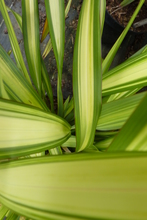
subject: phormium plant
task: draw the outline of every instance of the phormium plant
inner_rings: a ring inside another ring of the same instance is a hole
[[[42,220],[57,219],[147,219],[147,213],[146,205],[147,199],[147,150],[147,92],[136,94],[139,90],[147,84],[147,53],[146,46],[120,65],[110,70],[109,69],[115,55],[136,16],[145,0],[140,0],[138,5],[129,23],[104,60],[101,55],[101,39],[104,23],[106,2],[102,0],[84,0],[80,14],[74,48],[73,67],[73,99],[67,99],[63,104],[63,99],[61,85],[65,35],[65,20],[71,1],[69,1],[65,11],[64,0],[45,0],[47,18],[45,31],[49,32],[51,39],[46,49],[46,53],[53,47],[58,70],[58,83],[57,87],[58,103],[58,114],[54,110],[53,95],[49,78],[40,50],[38,0],[22,0],[22,18],[11,10],[18,22],[23,34],[26,56],[29,68],[29,74],[26,68],[7,10],[4,0],[0,0],[0,10],[6,24],[16,64],[11,59],[4,49],[0,45],[0,181],[0,219],[21,219],[21,214],[28,219],[38,219]],[[45,93],[47,93],[50,103],[45,99]],[[45,155],[45,150],[49,150],[49,155]],[[30,76],[34,85],[32,87]]]

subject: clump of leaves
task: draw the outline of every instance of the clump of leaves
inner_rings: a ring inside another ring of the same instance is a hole
[[[4,49],[0,45],[0,162],[0,202],[4,205],[0,205],[0,219],[20,219],[21,214],[32,219],[103,219],[146,219],[147,215],[146,207],[142,205],[147,202],[146,188],[147,182],[146,172],[147,168],[147,140],[146,136],[147,126],[147,93],[136,94],[143,86],[147,85],[147,56],[146,47],[142,48],[139,52],[120,65],[110,70],[109,69],[114,57],[136,16],[145,1],[141,0],[130,21],[104,60],[101,56],[101,39],[104,23],[106,2],[102,0],[84,0],[80,14],[74,48],[73,69],[73,99],[68,98],[63,104],[63,99],[61,86],[65,36],[65,9],[63,0],[45,0],[47,19],[46,23],[50,34],[49,48],[53,47],[58,70],[58,83],[57,87],[58,103],[58,114],[54,113],[53,95],[49,78],[40,50],[38,4],[37,0],[22,0],[22,18],[11,10],[15,16],[23,32],[25,49],[30,75],[25,66],[23,59],[7,10],[4,0],[0,0],[0,9],[7,28],[16,63],[14,63]],[[50,101],[50,106],[45,98],[46,92]],[[49,155],[45,156],[45,150],[49,150]],[[66,8],[69,10],[70,0]],[[35,87],[32,86],[31,79]]]

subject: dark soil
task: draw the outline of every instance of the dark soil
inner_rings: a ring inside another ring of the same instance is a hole
[[[120,2],[121,4],[122,0],[106,0],[107,7],[107,10],[112,17],[120,24],[124,27],[126,26],[130,19],[137,6],[139,2],[139,0],[136,0],[130,4],[125,7],[120,7]],[[146,0],[140,11],[135,20],[134,23],[135,25],[135,23],[147,18],[147,0]],[[147,30],[147,24],[140,27],[136,28],[132,26],[131,29],[132,30],[136,32],[146,32]]]

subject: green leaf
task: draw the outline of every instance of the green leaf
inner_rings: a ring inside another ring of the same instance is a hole
[[[22,33],[22,17],[17,13],[8,7],[6,7],[8,12],[10,11],[14,16],[18,24],[21,31]]]
[[[74,50],[73,71],[73,89],[74,97],[75,119],[77,144],[76,150],[80,151],[94,144],[93,143],[96,126],[101,109],[101,56],[101,41],[100,18],[100,0],[85,0],[82,5],[82,7],[79,19],[76,37]]]
[[[21,71],[24,75],[30,84],[31,84],[31,81],[26,68],[21,52],[17,40],[14,30],[9,17],[6,6],[4,0],[0,0],[0,10],[2,14],[4,20],[8,31],[10,41],[13,51],[15,59],[19,69],[21,69]]]
[[[108,138],[100,141],[94,144],[100,151],[105,151],[109,146],[112,142],[114,138],[115,137],[110,137],[112,138]]]
[[[49,40],[42,55],[43,59],[45,59],[47,55],[48,55],[52,48],[52,43],[50,38]]]
[[[68,0],[68,2],[66,6],[65,13],[65,20],[69,12],[71,6],[72,0]]]
[[[11,211],[10,210],[6,216],[6,220],[16,220],[19,216],[15,213]]]
[[[63,146],[61,147],[69,147],[76,148],[76,137],[72,135],[71,135],[69,139],[61,145]]]
[[[71,113],[74,108],[74,102],[73,97],[72,97],[67,106],[64,110],[64,118],[65,118]]]
[[[33,107],[4,100],[0,100],[0,122],[1,120],[0,129],[0,158],[5,158],[14,157],[32,154],[56,147],[65,142],[69,138],[70,134],[70,125],[65,121],[61,118],[53,114],[50,114]]]
[[[120,5],[122,7],[124,7],[133,2],[135,0],[123,0]]]
[[[130,151],[147,151],[147,92],[146,95],[129,119],[122,129],[116,137],[110,146],[108,150],[109,151],[125,151],[123,150]]]
[[[49,28],[47,18],[46,18],[43,30],[41,40],[41,42],[43,42],[49,32]],[[73,0],[69,0],[66,7],[65,12],[65,18],[66,18],[69,12],[72,1]],[[44,53],[42,54],[44,54],[46,50],[46,54],[44,58],[47,56],[50,51],[46,49],[49,47],[48,46],[46,47]],[[51,40],[49,40],[47,46],[49,43],[49,41]]]
[[[41,96],[41,63],[40,46],[40,42],[39,23],[39,18],[38,1],[34,0],[22,0],[22,26],[24,43],[25,51],[26,56],[30,72],[31,77],[35,86]]]
[[[63,116],[63,105],[62,86],[62,71],[64,54],[64,50],[65,32],[65,23],[64,4],[64,0],[53,0],[55,1],[49,0],[45,0],[45,3],[47,18],[49,26],[50,34],[53,48],[57,64],[58,72],[57,94],[58,104],[58,114],[61,116]]]
[[[97,142],[97,141],[109,138],[114,136],[120,131],[96,131],[95,136],[95,142]]]
[[[57,147],[56,147],[52,149],[49,150],[50,155],[61,155],[62,153],[61,147],[59,146]]]
[[[46,91],[50,100],[51,104],[51,109],[53,113],[55,111],[52,109],[54,109],[52,89],[50,82],[50,79],[49,79],[47,71],[43,60],[41,56],[42,70],[41,68],[42,74],[42,79],[44,83]],[[21,30],[22,32],[22,18],[19,14],[15,12],[11,9],[7,7],[7,10],[12,12],[14,15],[18,23]],[[52,49],[52,44],[51,47]]]
[[[48,73],[44,62],[43,58],[41,58],[42,66],[42,80],[44,83],[45,89],[46,91],[51,104],[51,111],[54,112],[54,105],[53,94],[51,85]]]
[[[9,209],[5,207],[5,206],[0,203],[0,220],[2,220],[5,216],[9,210]]]
[[[144,93],[142,93],[129,97],[125,98],[110,102],[107,103],[102,105],[102,109],[100,117],[97,124],[97,130],[107,130],[105,131],[112,130],[116,130],[122,128],[122,127],[131,115],[135,109],[139,104],[145,95]]]
[[[64,103],[64,113],[68,108],[69,103],[70,99],[70,96],[68,96]]]
[[[101,27],[101,34],[102,36],[104,25],[105,19],[106,5],[106,0],[105,0],[101,1],[101,3],[100,7],[101,7],[100,13]]]
[[[5,87],[1,76],[0,74],[0,97],[4,99],[10,99],[10,98],[6,90],[5,91]]]
[[[123,92],[110,95],[111,96],[106,98],[108,98],[107,101],[108,102],[109,102],[122,98],[128,97],[133,95],[137,93],[141,88],[139,89],[140,88],[135,88],[135,89],[127,91],[125,91]]]
[[[73,219],[77,220],[84,219],[107,219],[146,220],[147,216],[147,210],[145,205],[147,202],[147,174],[147,153],[137,153],[133,152],[119,153],[99,153],[85,153],[69,155],[63,155],[48,157],[21,160],[12,162],[6,162],[0,165],[0,201],[6,206],[23,215],[33,219],[43,220],[56,219],[62,219],[66,220]]]
[[[111,94],[124,91],[131,90],[147,85],[147,53],[143,53],[141,54],[130,59],[129,59],[123,63],[116,67],[111,70],[105,74],[103,75],[102,88],[102,92],[103,96],[111,95]]]
[[[128,97],[133,95],[139,91],[139,90],[143,88],[141,86],[140,88],[136,88],[132,90],[126,91],[119,93],[110,95],[110,97],[107,97],[107,102],[108,102],[119,99],[124,97]],[[130,57],[128,58],[130,59],[135,57],[141,54],[142,53],[146,53],[147,49],[147,45],[146,45],[143,47],[138,51]]]
[[[21,102],[46,110],[44,111],[49,111],[49,110],[46,105],[38,95],[34,89],[27,81],[20,71],[14,63],[9,56],[1,46],[0,47],[0,64],[1,62],[0,74],[2,78],[5,85],[5,88],[8,94],[15,100],[19,102]]]
[[[143,4],[145,0],[140,0],[140,1],[136,9],[128,23],[126,27],[120,36],[111,49],[104,60],[102,64],[102,71],[104,75],[108,70],[118,50],[121,44],[129,30],[135,19]]]

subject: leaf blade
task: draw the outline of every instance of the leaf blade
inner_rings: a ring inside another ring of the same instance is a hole
[[[45,3],[47,18],[49,26],[50,34],[53,48],[57,64],[58,72],[57,94],[58,104],[58,114],[61,116],[63,116],[63,102],[62,87],[62,71],[63,65],[64,51],[65,33],[65,24],[64,5],[64,1],[62,0],[53,0],[55,1],[49,0],[45,0]]]
[[[147,200],[147,192],[146,188],[147,182],[147,176],[145,174],[147,170],[147,153],[140,153],[129,152],[125,153],[107,153],[103,154],[99,153],[91,154],[84,153],[65,156],[63,155],[48,157],[22,160],[15,162],[8,162],[0,165],[0,171],[0,199],[3,203],[14,210],[32,219],[37,219],[41,220],[54,219],[99,219],[128,219],[145,220],[147,216],[146,206],[143,206],[142,203],[146,204]],[[72,173],[74,173],[74,179],[73,177]]]
[[[124,126],[117,136],[116,137],[110,146],[108,150],[109,151],[147,151],[147,119],[146,115],[147,111],[147,92],[146,95],[143,99],[140,104],[136,109]],[[123,143],[122,145],[119,143]]]
[[[10,42],[12,47],[16,62],[18,66],[22,71],[22,72],[26,78],[29,83],[31,84],[31,81],[25,65],[24,62],[19,46],[17,40],[13,27],[8,14],[4,0],[1,0],[0,2],[0,6],[1,12],[3,17],[8,31]]]
[[[0,100],[0,122],[1,120],[0,128],[1,132],[0,133],[0,158],[7,158],[32,154],[56,147],[63,143],[67,140],[70,135],[70,125],[64,120],[56,115],[50,114],[33,107],[4,100]]]
[[[14,63],[9,56],[1,46],[0,47],[0,60],[1,64],[0,73],[3,79],[4,85],[5,83],[5,88],[9,95],[16,101],[25,103],[29,105],[32,105],[45,110],[45,111],[49,111],[49,110],[46,105],[43,101],[38,95],[34,89],[27,81],[23,75],[22,76],[21,72]]]
[[[105,131],[112,130],[117,130],[122,128],[122,127],[129,118],[141,101],[145,95],[144,93],[140,93],[130,97],[110,102],[102,105],[102,109],[100,117],[97,124],[97,130],[107,130]]]
[[[30,72],[30,74],[35,86],[41,96],[41,63],[40,48],[40,44],[39,25],[39,18],[38,1],[34,0],[22,0],[22,26],[24,43],[25,51],[26,56]]]
[[[100,2],[102,2],[98,0],[94,1],[85,0],[83,3],[79,20],[76,37],[74,50],[73,73],[73,89],[74,97],[75,119],[77,144],[76,150],[80,151],[87,147],[91,146],[94,138],[96,123],[95,123],[98,119],[101,109],[101,41],[100,18]]]
[[[147,85],[147,63],[146,61],[147,57],[147,53],[144,53],[129,59],[123,63],[109,71],[104,75],[103,74],[102,89],[102,93],[104,96],[113,94],[114,93],[130,90],[132,90]]]

